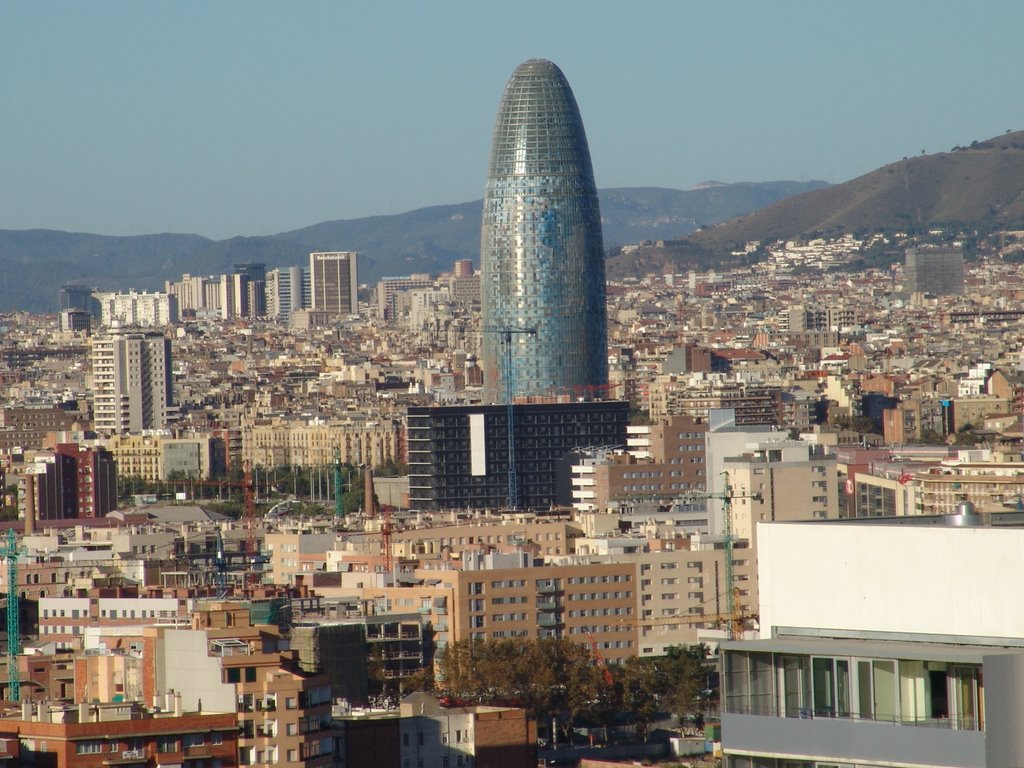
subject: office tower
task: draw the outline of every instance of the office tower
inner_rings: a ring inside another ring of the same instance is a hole
[[[92,339],[91,350],[94,402],[94,420],[96,431],[107,434],[135,433],[147,429],[161,429],[167,427],[173,415],[171,372],[171,342],[159,332],[122,330]]]
[[[377,316],[382,319],[389,320],[394,320],[396,316],[396,301],[399,293],[420,288],[428,288],[434,285],[428,274],[406,276],[384,277],[378,283],[376,291],[377,299]]]
[[[239,275],[246,275],[250,282],[265,282],[267,273],[266,264],[261,262],[246,262],[234,265],[234,274]]]
[[[302,309],[306,306],[303,299],[304,293],[303,289],[306,270],[298,266],[273,269],[267,274],[266,293],[267,316],[276,320],[287,323],[293,311]]]
[[[460,259],[455,261],[453,272],[453,276],[463,278],[468,277],[472,277],[474,273],[473,263],[471,259]]]
[[[905,290],[906,294],[927,293],[935,295],[961,295],[964,291],[964,267],[962,249],[958,247],[937,247],[931,248],[907,248],[905,266]]]
[[[536,334],[513,334],[510,339],[513,394],[561,393],[607,384],[607,348],[605,270],[599,206],[587,141],[575,98],[562,72],[548,60],[529,60],[519,66],[508,81],[498,110],[485,193],[481,251],[481,301],[485,330],[482,341],[485,386],[493,399],[503,399],[506,386],[506,336],[497,330],[505,327],[535,329]]]
[[[357,252],[315,252],[310,254],[310,268],[312,300],[311,309],[338,315],[358,315],[357,282]]]
[[[220,282],[220,299],[219,306],[221,319],[228,319],[253,316],[250,310],[250,286],[251,282],[247,274],[240,273],[222,275]]]
[[[244,309],[238,315],[254,319],[266,316],[266,299],[265,295],[267,272],[265,263],[259,262],[246,262],[234,265],[235,280],[239,281],[237,276],[244,276],[243,285],[239,285],[240,291],[244,286],[244,296],[241,301],[235,299]]]
[[[99,306],[93,295],[94,289],[86,286],[74,284],[66,284],[59,291],[60,310],[80,310],[88,312],[95,317],[99,315]]]
[[[188,273],[184,273],[179,281],[165,281],[165,292],[177,298],[179,312],[189,312],[193,313],[207,308],[206,299],[206,286],[212,278],[197,276],[193,276]]]

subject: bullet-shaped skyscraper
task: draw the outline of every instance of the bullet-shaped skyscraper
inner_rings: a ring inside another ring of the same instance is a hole
[[[511,345],[512,394],[516,395],[569,394],[608,384],[605,269],[599,204],[587,140],[576,100],[562,71],[550,61],[536,59],[524,62],[514,71],[504,90],[495,125],[484,203],[481,250],[484,384],[491,397],[500,401],[506,393],[507,342]],[[501,333],[508,329],[535,329],[535,333]]]

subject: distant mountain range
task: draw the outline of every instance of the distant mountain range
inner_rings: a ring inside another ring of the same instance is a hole
[[[46,230],[0,230],[0,311],[24,310],[38,312],[55,310],[60,286],[73,282],[108,289],[161,289],[166,279],[178,279],[183,272],[206,275],[230,272],[233,264],[245,261],[263,261],[270,267],[306,264],[311,250],[355,250],[360,252],[359,273],[361,282],[373,283],[383,276],[448,271],[456,259],[469,258],[478,264],[482,200],[467,203],[428,207],[400,214],[323,222],[304,228],[264,237],[239,237],[218,241],[196,235],[164,234],[119,237]],[[609,247],[651,239],[675,239],[697,229],[760,209],[794,194],[827,187],[825,182],[778,181],[761,183],[707,183],[694,190],[651,188],[615,188],[600,191],[605,244]]]
[[[940,153],[905,158],[847,182],[789,197],[751,213],[691,235],[686,239],[693,252],[715,256],[752,240],[772,240],[863,231],[910,232],[943,226],[953,226],[990,231],[999,228],[1024,229],[1024,131],[1014,132]]]

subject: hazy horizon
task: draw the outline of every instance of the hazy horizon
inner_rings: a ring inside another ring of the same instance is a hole
[[[383,5],[249,2],[149,4],[122,2],[14,4],[2,10],[4,133],[8,149],[0,163],[0,229],[61,229],[109,235],[193,233],[213,238],[277,233],[328,220],[390,214],[482,198],[494,116],[506,81],[517,64],[530,57],[550,58],[566,73],[585,122],[598,187],[692,188],[703,182],[846,181],[904,156],[942,151],[1024,126],[1024,108],[1015,100],[1016,36],[1024,6],[997,2],[973,9],[946,1],[926,4],[859,3],[851,6],[808,2],[704,4],[653,2],[630,8],[611,2],[524,3],[498,6],[461,1],[435,6],[401,2]]]

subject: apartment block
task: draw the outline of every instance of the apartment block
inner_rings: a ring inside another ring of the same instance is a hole
[[[0,740],[12,740],[19,747],[14,765],[42,765],[58,768],[101,768],[112,765],[176,765],[233,767],[239,765],[237,726],[234,713],[184,711],[178,701],[165,709],[151,709],[138,703],[87,703],[72,705],[64,703],[24,701],[18,716],[0,716]]]
[[[166,428],[176,415],[173,408],[173,394],[171,378],[171,342],[158,332],[116,331],[91,339],[92,382],[94,395],[95,429],[103,434],[116,434]]]

